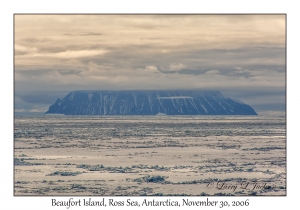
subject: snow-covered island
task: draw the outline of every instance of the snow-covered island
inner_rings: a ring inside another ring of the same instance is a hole
[[[111,91],[93,90],[89,91],[85,90],[83,91],[74,91],[69,93],[62,99],[58,99],[49,109],[45,114],[83,115],[257,115],[257,114],[252,107],[239,101],[224,96],[218,91],[181,90],[135,90]]]

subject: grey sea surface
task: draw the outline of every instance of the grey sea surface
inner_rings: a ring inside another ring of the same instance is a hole
[[[16,114],[14,122],[14,195],[96,195],[127,195],[131,196],[150,195],[189,195],[193,196],[224,195],[286,195],[286,119],[284,115],[278,116],[60,116]]]

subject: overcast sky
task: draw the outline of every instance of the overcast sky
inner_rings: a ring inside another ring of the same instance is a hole
[[[250,105],[260,114],[281,112],[285,110],[286,62],[285,58],[286,50],[286,28],[285,15],[15,15],[15,111],[47,111],[48,107],[55,102],[57,98],[63,98],[69,91],[78,90],[171,89],[201,89],[218,90],[225,95],[242,101]]]

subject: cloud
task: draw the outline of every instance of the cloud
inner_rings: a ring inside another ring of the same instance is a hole
[[[214,74],[218,74],[221,72],[218,70],[208,70],[210,71],[206,71],[205,74],[216,75]]]
[[[44,112],[42,110],[38,109],[32,109],[28,112]]]
[[[36,48],[28,47],[16,44],[14,47],[14,52],[16,56],[21,55],[33,53],[35,53],[39,50]]]
[[[284,111],[260,111],[259,110],[258,115],[262,115],[271,116],[269,115],[273,116],[272,115],[276,116],[281,115],[282,116],[286,116],[286,112]]]
[[[13,111],[18,112],[26,112],[26,110],[24,109],[16,109]]]
[[[15,15],[15,94],[43,91],[46,96],[48,91],[65,91],[86,89],[212,89],[228,92],[236,90],[264,92],[269,89],[279,91],[282,97],[285,90],[286,59],[285,36],[285,15],[37,15]],[[281,98],[273,98],[266,93],[264,97],[254,96],[248,96],[249,101],[241,94],[241,100],[255,104],[264,104],[264,99],[281,104]],[[29,106],[40,102],[32,100],[22,104],[29,110]],[[42,96],[39,94],[34,94],[33,98]],[[40,109],[35,107],[30,109]]]
[[[101,55],[106,53],[109,51],[100,49],[98,50],[84,50],[72,51],[68,50],[63,52],[53,53],[35,53],[30,56],[35,57],[50,57],[62,59],[68,59],[84,57],[88,57],[92,56]]]
[[[184,65],[180,63],[178,64],[172,63],[170,66],[170,70],[174,70],[177,71],[182,69],[186,67]]]
[[[58,70],[59,74],[63,75],[78,74],[79,74],[83,71],[79,70],[59,70],[59,72]]]
[[[144,70],[148,72],[153,72],[157,73],[158,71],[157,67],[153,66],[146,66],[146,68]]]

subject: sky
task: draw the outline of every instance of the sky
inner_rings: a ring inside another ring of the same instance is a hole
[[[258,114],[270,114],[285,113],[286,99],[286,15],[280,15],[14,15],[14,72],[15,112],[46,112],[49,106],[55,102],[57,98],[63,98],[68,92],[76,90],[146,90],[184,89],[217,90],[224,95],[241,101],[253,107]]]

